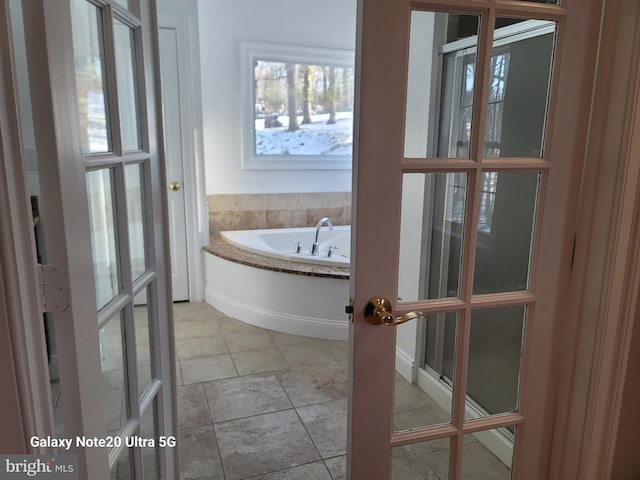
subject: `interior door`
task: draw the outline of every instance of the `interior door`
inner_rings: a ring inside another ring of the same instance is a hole
[[[180,301],[189,300],[189,282],[185,206],[185,190],[183,164],[184,156],[182,119],[183,115],[178,48],[177,29],[161,27],[159,31],[160,53],[160,63],[163,92],[163,107],[165,148],[168,185],[169,226],[170,238],[172,291],[174,301]]]
[[[554,2],[361,0],[357,65],[361,81],[356,114],[352,288],[354,312],[351,328],[351,382],[348,472],[351,479],[430,478],[542,479],[547,477],[554,390],[555,335],[560,321],[557,310],[570,269],[572,216],[579,179],[580,151],[587,130],[580,114],[590,95],[592,53],[584,51],[588,34],[584,26],[594,2]]]
[[[103,439],[103,446],[72,442],[71,452],[79,454],[80,478],[142,479],[175,478],[177,467],[175,445],[175,369],[171,323],[171,302],[168,275],[165,181],[161,160],[156,81],[155,8],[148,0],[91,1],[77,0],[54,2],[47,0],[23,2],[30,87],[32,98],[36,147],[41,162],[39,173],[49,262],[63,272],[55,287],[68,290],[69,304],[65,311],[53,312],[60,363],[61,397],[65,419],[57,434],[63,438]]]

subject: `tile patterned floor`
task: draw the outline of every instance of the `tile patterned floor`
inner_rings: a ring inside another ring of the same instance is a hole
[[[207,304],[197,304],[176,304],[174,308],[178,365],[178,406],[180,434],[181,480],[346,480],[347,342],[317,340],[260,329],[224,315]],[[395,449],[393,456],[393,480],[445,480],[448,475],[449,442],[440,440]],[[448,421],[448,415],[417,387],[397,376],[395,426],[400,429],[410,426],[434,424]],[[509,470],[478,442],[469,437],[464,446],[463,478],[471,480],[505,480],[509,478]]]

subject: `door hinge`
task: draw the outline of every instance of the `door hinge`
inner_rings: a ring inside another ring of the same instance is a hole
[[[52,265],[39,265],[37,267],[37,273],[40,293],[40,303],[43,312],[57,312],[66,310],[68,306],[69,296],[67,277],[66,271],[60,267]]]

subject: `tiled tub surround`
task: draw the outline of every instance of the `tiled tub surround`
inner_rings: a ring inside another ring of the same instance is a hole
[[[212,237],[217,236],[221,231],[230,230],[241,230],[275,228],[304,227],[315,226],[319,219],[323,217],[329,217],[335,225],[349,225],[351,218],[351,192],[326,192],[321,193],[284,193],[262,194],[215,194],[207,196],[209,216],[209,230]]]
[[[350,224],[351,194],[347,193],[212,195],[208,197],[210,221],[210,243],[205,254],[205,300],[226,314],[250,324],[286,333],[335,340],[347,340],[348,325],[343,306],[348,303],[349,289],[349,268],[298,263],[273,258],[239,249],[220,238],[219,231],[314,226],[322,216],[329,217],[335,225]]]

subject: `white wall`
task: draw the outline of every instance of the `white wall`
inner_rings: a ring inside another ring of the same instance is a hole
[[[207,194],[351,191],[351,170],[315,170],[299,171],[277,170],[243,170],[241,164],[241,67],[239,42],[244,41],[262,42],[350,50],[355,50],[356,20],[356,0],[198,0],[202,89],[204,156]]]

